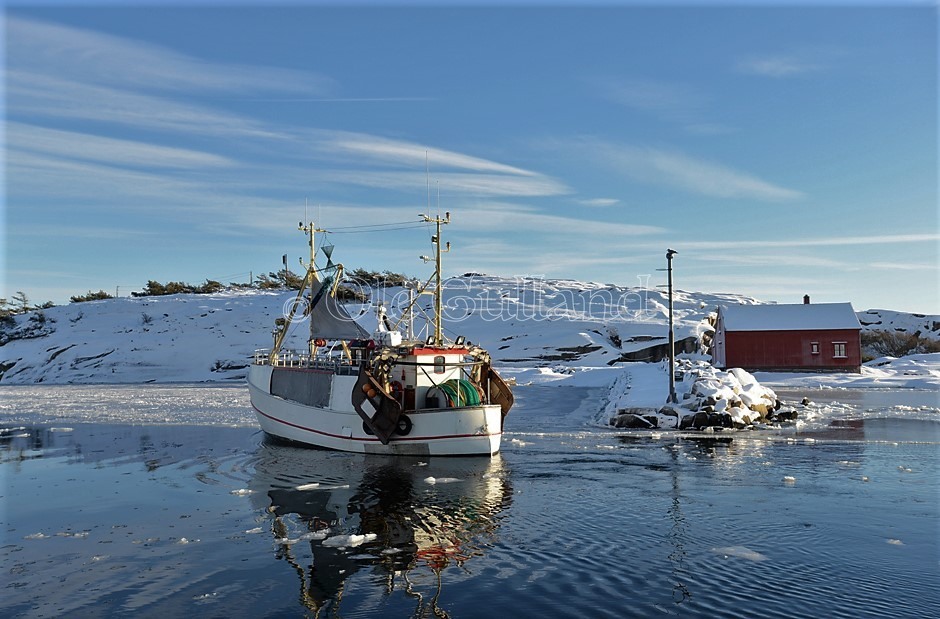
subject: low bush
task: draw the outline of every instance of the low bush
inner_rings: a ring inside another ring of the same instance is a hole
[[[922,336],[920,332],[910,333],[902,331],[868,330],[861,333],[861,343],[863,351],[874,358],[884,356],[901,357],[907,355],[940,352],[940,340]]]

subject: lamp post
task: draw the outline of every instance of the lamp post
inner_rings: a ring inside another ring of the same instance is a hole
[[[669,304],[668,309],[669,333],[669,357],[670,361],[669,376],[669,402],[674,404],[678,402],[675,386],[675,347],[673,317],[673,289],[672,260],[674,255],[679,253],[672,249],[667,249],[666,254],[667,263]]]

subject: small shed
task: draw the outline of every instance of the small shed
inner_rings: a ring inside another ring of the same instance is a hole
[[[740,367],[748,370],[791,371],[827,371],[860,372],[861,363],[860,324],[851,303],[810,304],[807,296],[802,304],[734,305],[719,307],[712,353],[714,365],[721,368]]]

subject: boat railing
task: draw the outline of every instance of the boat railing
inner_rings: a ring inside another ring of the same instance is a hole
[[[295,350],[281,350],[272,359],[270,349],[256,349],[253,356],[253,365],[270,365],[274,367],[313,369],[323,370],[342,375],[353,375],[358,373],[358,367],[353,365],[343,358],[329,355],[315,355],[311,356],[308,352]]]

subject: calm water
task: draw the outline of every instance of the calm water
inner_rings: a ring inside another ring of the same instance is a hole
[[[493,459],[393,459],[308,450],[267,442],[255,428],[242,390],[234,387],[163,386],[107,387],[3,388],[0,403],[3,555],[0,606],[3,616],[398,617],[821,617],[934,617],[940,615],[940,570],[937,420],[885,409],[865,422],[811,432],[746,432],[724,435],[625,433],[587,425],[603,392],[596,389],[520,387],[501,456]]]

